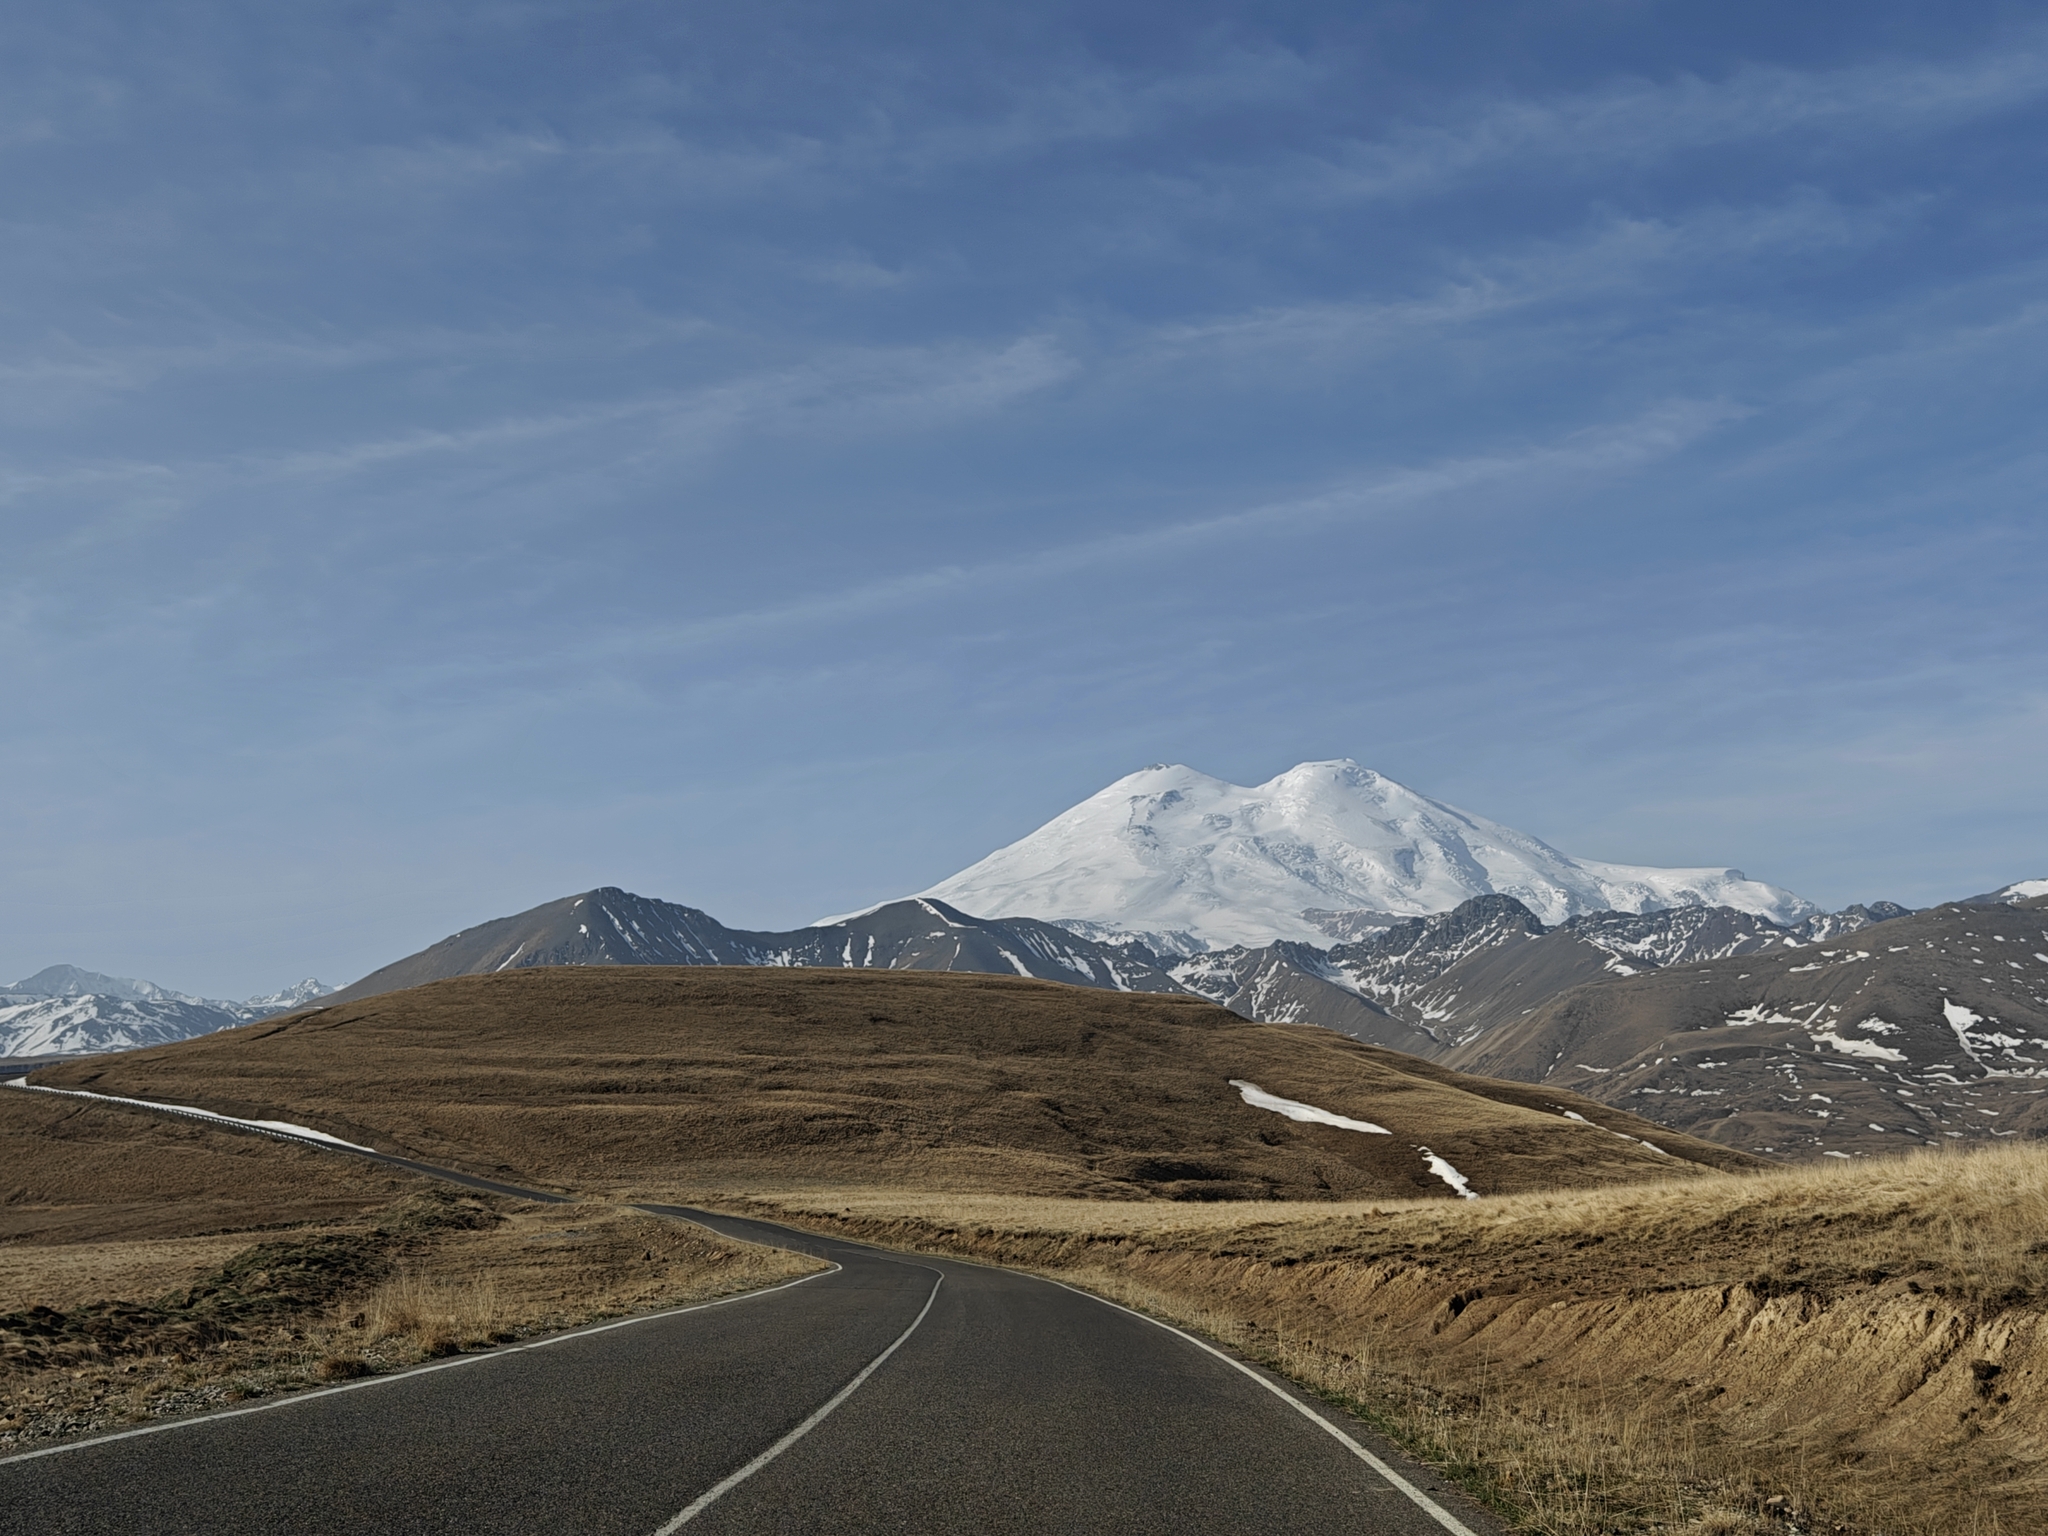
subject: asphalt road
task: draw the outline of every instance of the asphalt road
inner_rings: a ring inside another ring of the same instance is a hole
[[[1373,1536],[1491,1535],[1497,1528],[1407,1463],[1395,1473],[1457,1513],[1440,1518],[1397,1487],[1270,1385],[1184,1336],[1073,1290],[1001,1269],[895,1254],[734,1218],[655,1207],[740,1236],[820,1254],[840,1267],[819,1277],[717,1304],[586,1331],[119,1438],[0,1461],[0,1531],[31,1533],[306,1533],[547,1532],[748,1536],[815,1531],[913,1533],[1369,1533]]]

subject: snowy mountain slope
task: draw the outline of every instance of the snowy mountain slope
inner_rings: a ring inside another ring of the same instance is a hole
[[[2048,894],[2048,879],[2019,881],[1993,892],[1964,899],[1966,905],[1988,905],[1999,904],[2012,905]]]
[[[173,992],[149,982],[106,976],[67,965],[49,967],[0,993],[0,1058],[90,1054],[138,1048],[207,1033],[292,1009],[333,990],[310,978],[280,992],[238,1002],[200,998]]]
[[[1859,931],[1846,941],[1782,948],[1600,982],[1563,992],[1535,1011],[1456,1048],[1442,1058],[1463,1071],[1567,1086],[1723,1144],[1783,1154],[1852,1156],[1955,1141],[2048,1134],[2048,894],[2012,902],[1950,904]]]
[[[1496,894],[1473,898],[1447,913],[1394,920],[1363,938],[1323,950],[1284,942],[1255,948],[1236,947],[1173,960],[1168,966],[1177,981],[1247,1016],[1273,1022],[1315,1022],[1365,1040],[1430,1057],[1441,1056],[1528,1014],[1573,987],[1657,969],[1743,955],[1789,951],[1907,913],[1891,902],[1810,917],[1787,929],[1726,907],[1673,908],[1639,914],[1597,911],[1549,928],[1515,898]]]
[[[331,996],[336,1004],[448,977],[538,966],[579,965],[726,965],[943,970],[1014,974],[1112,990],[1170,992],[1184,990],[1140,947],[1098,944],[1057,926],[1030,919],[979,920],[935,901],[895,902],[841,922],[785,932],[732,930],[701,910],[643,897],[615,888],[601,888],[468,929],[370,975]]]
[[[222,1010],[185,1002],[88,995],[27,999],[13,993],[0,1009],[0,1058],[92,1054],[138,1048],[207,1034],[245,1021]]]
[[[1121,779],[1025,837],[919,894],[988,917],[1032,916],[1087,927],[1090,936],[1187,933],[1208,947],[1259,946],[1279,940],[1326,945],[1332,923],[1355,913],[1417,915],[1449,910],[1476,895],[1512,895],[1548,924],[1597,909],[1636,912],[1683,906],[1726,906],[1786,924],[1818,911],[1802,898],[1728,868],[1664,869],[1574,859],[1526,834],[1421,795],[1348,760],[1302,764],[1257,787],[1240,787],[1178,765],[1155,765]]]
[[[291,986],[272,993],[260,995],[229,1006],[251,1020],[297,1009],[332,993],[336,989],[309,977]]]
[[[1332,964],[1327,953],[1309,946],[1284,941],[1255,949],[1236,948],[1188,956],[1170,963],[1170,975],[1184,987],[1254,1021],[1277,1023],[1311,1023],[1359,1040],[1416,1055],[1433,1055],[1439,1044],[1428,1031],[1391,1013],[1361,993],[1352,980]]]

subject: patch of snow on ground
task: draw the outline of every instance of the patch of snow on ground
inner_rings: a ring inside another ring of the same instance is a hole
[[[1298,1122],[1327,1124],[1338,1128],[1373,1134],[1391,1134],[1386,1128],[1367,1122],[1350,1119],[1308,1104],[1285,1099],[1269,1093],[1249,1081],[1233,1079],[1228,1084],[1237,1089],[1246,1105],[1271,1111]]]
[[[334,1147],[360,1152],[375,1152],[371,1148],[348,1142],[332,1135],[292,1123],[232,1117],[201,1109],[79,1090],[66,1090],[35,1085],[24,1077],[10,1081],[8,1086],[26,1090],[128,1105],[186,1116],[274,1135],[306,1140]]]
[[[1725,1022],[1730,1026],[1743,1027],[1760,1024],[1787,1024],[1797,1022],[1789,1016],[1771,1010],[1767,1004],[1756,1004],[1728,1015]]]
[[[1848,1056],[1899,1063],[1905,1062],[1908,1058],[1900,1051],[1871,1041],[1845,1038],[1831,1031],[1816,1034],[1811,1037],[1816,1045],[1826,1045],[1840,1053]]]
[[[1562,1111],[1564,1117],[1592,1128],[1605,1130],[1623,1139],[1643,1146],[1657,1155],[1669,1157],[1669,1153],[1649,1142],[1609,1128],[1600,1126],[1578,1113],[1571,1111]]]
[[[1480,1197],[1469,1186],[1467,1179],[1452,1165],[1426,1147],[1419,1147],[1419,1151],[1423,1154],[1431,1172],[1448,1184],[1461,1198],[1476,1199]]]
[[[1942,1006],[1945,1019],[1957,1037],[1961,1047],[1971,1060],[1982,1064],[1970,1035],[1970,1027],[1984,1022],[1982,1016],[1960,1004],[1944,999]]]

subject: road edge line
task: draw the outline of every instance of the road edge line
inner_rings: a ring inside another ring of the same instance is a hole
[[[332,1395],[390,1385],[438,1371],[489,1362],[614,1330],[762,1297],[841,1272],[844,1267],[828,1260],[830,1268],[773,1286],[738,1293],[659,1312],[588,1325],[510,1347],[433,1362],[359,1380],[297,1392],[246,1407],[218,1410],[0,1457],[0,1467],[143,1436],[208,1425],[251,1414],[291,1407]]]
[[[742,1467],[699,1496],[674,1517],[656,1530],[653,1536],[670,1536],[728,1492],[764,1468],[803,1438],[847,1399],[914,1334],[934,1305],[944,1280],[943,1272],[935,1271],[935,1283],[923,1308],[905,1331],[831,1398],[797,1426]]]
[[[1453,1536],[1480,1536],[1477,1532],[1456,1517],[1339,1426],[1249,1364],[1174,1325],[1090,1291],[1044,1275],[1035,1277],[1130,1315],[1173,1334],[1240,1372],[1332,1436]]]
[[[915,1249],[897,1249],[907,1258],[918,1258],[990,1270],[1042,1281],[1122,1312],[1175,1335],[1240,1372],[1332,1436],[1453,1536],[1481,1536],[1345,1431],[1258,1369],[1187,1331],[1137,1309],[1037,1271],[949,1254],[935,1254]],[[774,1227],[848,1246],[892,1251],[871,1241],[838,1234],[809,1232],[760,1215],[705,1211],[733,1220]],[[755,1239],[732,1239],[732,1235],[708,1228],[728,1240],[759,1241]],[[655,1532],[655,1536],[670,1536],[673,1526]]]

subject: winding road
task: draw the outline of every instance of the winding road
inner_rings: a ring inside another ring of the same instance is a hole
[[[1028,1533],[1493,1536],[1498,1527],[1352,1422],[1281,1381],[1173,1328],[1048,1280],[970,1263],[894,1253],[763,1223],[677,1207],[646,1207],[735,1237],[815,1253],[835,1269],[779,1287],[236,1409],[0,1458],[0,1532],[136,1536],[148,1533],[619,1533],[623,1536],[766,1536],[797,1532]]]

